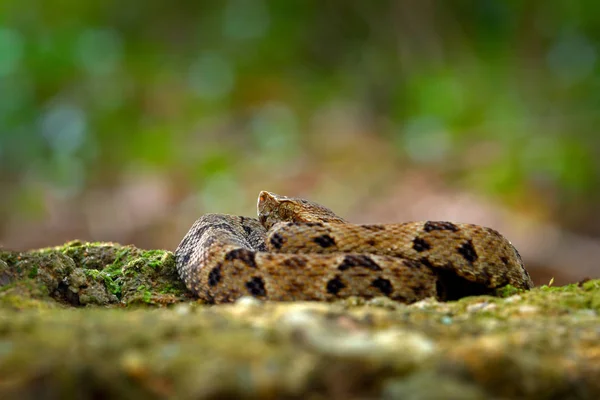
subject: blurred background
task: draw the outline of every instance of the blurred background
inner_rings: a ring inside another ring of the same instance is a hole
[[[263,189],[286,195],[302,196],[326,205],[353,222],[392,222],[438,218],[493,226],[511,240],[520,251],[537,284],[573,282],[600,275],[600,136],[597,131],[600,120],[600,3],[590,0],[524,1],[490,0],[444,2],[427,0],[397,1],[329,0],[325,1],[229,0],[217,1],[1,0],[0,5],[0,247],[19,250],[60,244],[71,239],[121,242],[147,248],[174,249],[195,219],[206,211],[254,216],[258,192]]]

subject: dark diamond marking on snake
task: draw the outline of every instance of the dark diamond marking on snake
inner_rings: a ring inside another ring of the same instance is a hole
[[[326,287],[327,292],[331,294],[336,295],[340,292],[339,291],[346,287],[346,286],[341,280],[339,276],[336,276],[336,277],[328,281]]]
[[[297,256],[299,257],[292,257],[285,259],[282,263],[284,266],[292,268],[301,268],[305,266],[307,262],[306,261],[303,257]]]
[[[382,278],[378,278],[372,281],[372,286],[380,290],[384,295],[388,296],[392,293],[393,289],[393,287],[390,281],[386,279]]]
[[[333,246],[336,244],[334,238],[326,234],[322,235],[314,238],[313,241],[323,248],[325,248]]]
[[[464,259],[471,263],[475,262],[478,258],[478,256],[474,248],[473,244],[471,240],[469,240],[464,243],[458,248],[458,252],[462,255]]]
[[[202,219],[198,219],[194,224],[190,230],[191,234],[186,235],[178,247],[176,253],[186,249],[191,246],[194,247],[194,242],[202,240],[203,236],[209,231],[212,232],[213,229],[222,229],[229,232],[233,230],[230,225],[226,223],[220,223],[212,225],[210,224],[201,224]],[[199,228],[194,228],[199,225]],[[209,238],[213,238],[210,235]]]
[[[500,259],[505,266],[508,265],[509,261],[509,259],[507,257],[503,256],[501,256]]]
[[[309,227],[322,227],[324,226],[322,222],[305,222],[304,224]]]
[[[193,235],[186,235],[176,250],[176,252],[180,252],[179,251],[188,247],[190,243],[189,242],[193,239]]]
[[[431,249],[431,245],[425,240],[421,238],[417,237],[413,240],[413,249],[418,252],[422,252]]]
[[[241,261],[250,267],[257,268],[255,260],[255,253],[250,250],[242,248],[238,248],[230,251],[225,255],[225,261],[239,260]]]
[[[270,241],[271,245],[276,249],[280,249],[282,247],[286,240],[284,237],[277,233],[275,233],[271,236]]]
[[[455,232],[458,231],[458,227],[452,223],[451,222],[439,221],[427,221],[424,225],[424,229],[426,232],[430,232],[436,230],[446,230]]]
[[[267,250],[266,243],[263,242],[262,241],[256,249],[256,251],[262,252],[266,252]]]
[[[424,257],[423,257],[419,259],[419,262],[429,268],[434,268],[433,264],[432,264],[428,258]],[[411,260],[406,260],[405,264],[408,261],[413,261]]]
[[[233,232],[234,230],[230,224],[226,223],[220,223],[212,225],[208,226],[208,225],[201,228],[197,233],[199,240],[205,234],[208,229],[215,230],[220,229],[224,230],[228,232]]]
[[[253,235],[254,231],[252,227],[245,222],[247,222],[245,217],[241,216],[240,219],[240,224],[244,230],[244,231],[248,237],[249,236]]]
[[[222,264],[220,263],[212,269],[209,273],[208,278],[208,282],[209,286],[213,287],[217,285],[221,279],[221,268]]]
[[[249,236],[253,234],[253,230],[250,226],[244,225],[243,224],[243,228],[246,234],[247,235]]]
[[[338,270],[344,271],[350,268],[357,267],[363,267],[369,269],[373,271],[381,271],[381,267],[374,262],[369,256],[365,255],[347,255],[342,262],[338,267]]]
[[[190,250],[183,254],[183,256],[181,258],[180,264],[186,265],[189,261],[191,256],[192,251]]]
[[[246,284],[245,285],[249,292],[252,296],[265,296],[266,294],[266,290],[264,285],[264,281],[259,277],[253,277],[250,281],[246,282]]]
[[[370,239],[366,241],[366,244],[370,246],[376,246],[377,242],[377,241],[373,239]]]

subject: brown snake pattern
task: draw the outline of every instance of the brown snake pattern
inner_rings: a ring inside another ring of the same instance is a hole
[[[263,191],[258,200],[259,219],[221,214],[206,214],[196,221],[182,240],[175,252],[178,273],[188,288],[200,298],[211,303],[226,303],[246,295],[266,300],[292,301],[297,300],[314,300],[327,301],[353,296],[368,298],[383,296],[408,304],[428,297],[450,300],[470,295],[493,293],[494,289],[510,284],[520,289],[530,289],[533,284],[517,250],[495,230],[477,225],[430,221],[379,225],[356,225],[348,223],[327,208],[303,199],[286,197]]]

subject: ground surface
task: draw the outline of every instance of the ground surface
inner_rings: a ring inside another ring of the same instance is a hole
[[[369,300],[350,299],[336,303],[263,303],[247,297],[231,305],[207,306],[192,299],[177,278],[172,252],[156,250],[148,251],[116,244],[71,242],[59,247],[22,253],[0,252],[0,398],[21,398],[25,395],[47,398],[110,396],[116,398],[143,396],[149,398],[347,398],[460,399],[515,398],[548,399],[600,399],[600,279],[561,287],[542,286],[526,293],[506,288],[495,297],[481,295],[443,304],[430,299],[407,306],[381,298]]]

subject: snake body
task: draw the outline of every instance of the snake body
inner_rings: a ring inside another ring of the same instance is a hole
[[[258,219],[224,214],[205,214],[196,221],[184,237],[175,252],[178,273],[190,291],[206,302],[227,303],[248,295],[262,299],[282,301],[313,300],[327,301],[354,296],[369,298],[383,295],[404,303],[411,303],[428,297],[450,300],[470,295],[493,293],[495,289],[510,284],[519,289],[528,289],[534,286],[519,254],[509,241],[495,230],[477,225],[435,221],[374,225],[357,225],[348,223],[324,206],[303,199],[281,196],[263,190],[258,199]]]

